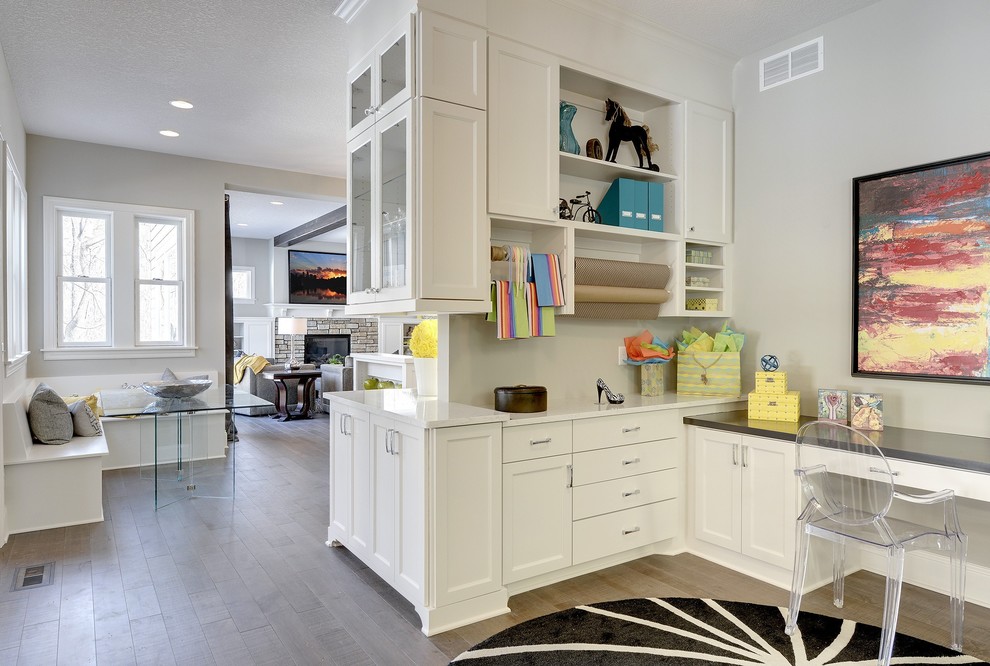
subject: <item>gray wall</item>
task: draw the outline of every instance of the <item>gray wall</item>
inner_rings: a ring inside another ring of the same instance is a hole
[[[28,362],[28,376],[93,375],[95,365],[90,361],[44,361],[38,352],[43,343],[42,197],[53,196],[195,209],[196,332],[197,352],[194,358],[168,359],[168,366],[177,371],[214,369],[222,374],[224,363],[224,191],[230,187],[278,192],[298,196],[313,195],[342,197],[346,193],[344,180],[281,171],[28,135],[29,254],[30,296],[29,325],[31,355]],[[164,363],[159,359],[100,360],[98,372],[114,374],[160,371]]]
[[[742,60],[735,69],[736,181],[735,323],[751,334],[749,354],[744,354],[744,376],[750,377],[760,353],[776,353],[802,397],[803,412],[812,414],[818,387],[882,393],[885,400],[885,423],[898,426],[990,436],[990,387],[851,377],[852,247],[851,178],[990,150],[990,87],[988,83],[990,4],[982,0],[955,0],[949,4],[917,0],[887,0]],[[758,59],[820,35],[824,36],[824,71],[762,93],[758,92]]]
[[[255,304],[234,303],[233,310],[234,317],[264,317],[271,316],[270,309],[265,305],[272,302],[272,282],[271,278],[272,252],[273,248],[271,240],[243,238],[231,238],[232,266],[252,266],[255,270]]]

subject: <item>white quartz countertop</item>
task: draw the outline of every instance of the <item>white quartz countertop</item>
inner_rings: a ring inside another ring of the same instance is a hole
[[[485,423],[502,422],[505,427],[571,419],[591,418],[607,414],[616,414],[675,409],[699,409],[744,403],[745,398],[680,395],[672,392],[656,397],[645,397],[637,395],[627,395],[622,405],[598,404],[594,401],[564,401],[556,403],[551,399],[547,411],[532,413],[510,413],[458,403],[442,402],[434,397],[419,397],[413,389],[387,389],[383,390],[336,392],[329,395],[331,401],[337,400],[374,411],[384,412],[395,419],[426,428],[449,427]]]
[[[449,427],[508,421],[509,414],[491,409],[482,408],[458,403],[443,402],[434,397],[419,397],[414,389],[385,389],[365,391],[335,392],[329,395],[331,402],[338,400],[374,411],[383,412],[395,419],[414,425],[426,428]]]

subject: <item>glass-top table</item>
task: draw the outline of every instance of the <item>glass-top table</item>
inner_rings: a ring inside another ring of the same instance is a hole
[[[271,402],[230,386],[217,385],[191,398],[177,399],[157,398],[141,388],[110,389],[99,392],[104,416],[125,418],[146,417],[138,420],[133,427],[140,450],[141,477],[154,481],[156,509],[180,500],[195,497],[230,498],[234,496],[235,446],[228,446],[227,413],[233,423],[233,409],[261,406],[272,406]]]

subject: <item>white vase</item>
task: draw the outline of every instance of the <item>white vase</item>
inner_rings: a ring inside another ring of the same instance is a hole
[[[417,395],[429,397],[437,395],[437,358],[423,358],[415,357],[413,360],[415,371]]]

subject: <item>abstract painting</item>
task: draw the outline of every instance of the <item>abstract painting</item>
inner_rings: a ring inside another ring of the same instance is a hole
[[[347,293],[347,267],[345,254],[289,250],[288,255],[288,281],[289,303],[298,304],[345,304]]]
[[[853,179],[854,254],[853,375],[889,378],[948,381],[968,383],[990,383],[990,170],[990,153],[976,155]]]

